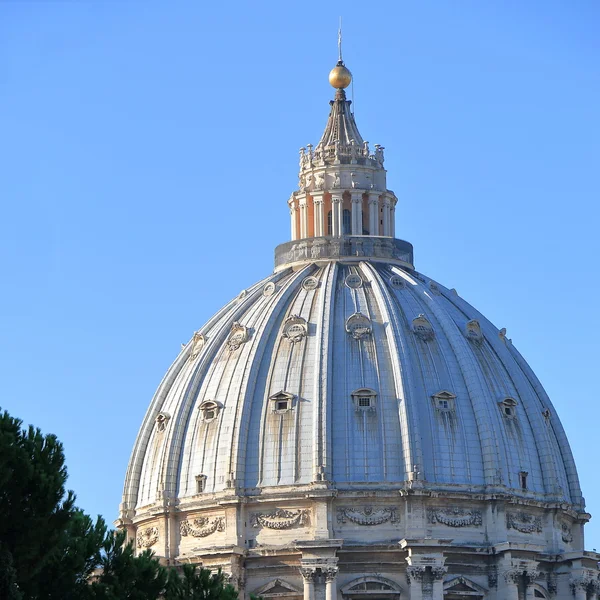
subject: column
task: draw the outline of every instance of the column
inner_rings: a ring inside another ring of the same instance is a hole
[[[352,215],[352,226],[351,231],[352,235],[362,235],[362,192],[353,192],[351,197]]]
[[[379,236],[379,208],[378,203],[379,193],[369,193],[368,197],[369,215],[369,231],[370,235],[375,236]]]
[[[423,580],[426,568],[422,566],[408,566],[406,573],[408,582],[410,586],[410,600],[423,600]]]
[[[432,567],[433,591],[432,596],[433,600],[443,600],[444,598],[443,581],[448,568],[441,566]]]
[[[329,567],[322,570],[325,576],[326,584],[326,600],[337,600],[337,578],[338,568],[333,567]]]
[[[316,572],[315,568],[301,568],[300,571],[303,577],[304,585],[303,600],[315,600],[315,588],[314,584]]]
[[[525,596],[526,600],[534,600],[535,596],[535,591],[533,585],[535,581],[539,575],[538,571],[529,569],[524,572],[525,577],[526,589]]]
[[[291,229],[291,240],[296,240],[298,236],[298,234],[296,224],[296,211],[295,202],[293,202],[289,205],[290,207]]]
[[[579,578],[571,580],[571,588],[575,598],[575,600],[587,600],[587,589],[589,585],[589,580],[582,578]]]
[[[505,591],[503,598],[506,600],[519,600],[518,587],[519,576],[519,572],[515,570],[511,570],[504,573],[505,587],[504,585]]]
[[[388,196],[384,196],[383,201],[383,231],[382,236],[390,236],[390,200]]]
[[[342,195],[332,195],[332,237],[340,237],[341,233],[342,221]]]
[[[306,196],[301,198],[299,202],[300,212],[300,238],[303,239],[307,237],[307,203],[306,205],[307,200]]]
[[[325,235],[325,227],[324,204],[324,199],[323,194],[313,194],[314,212],[314,237],[320,237]]]

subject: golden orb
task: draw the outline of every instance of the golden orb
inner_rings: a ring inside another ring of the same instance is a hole
[[[352,78],[351,72],[342,64],[338,63],[331,71],[329,75],[329,82],[334,88],[338,89],[342,89],[346,88],[350,85]]]

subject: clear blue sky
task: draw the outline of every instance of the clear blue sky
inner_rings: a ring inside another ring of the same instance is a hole
[[[138,427],[156,386],[183,342],[229,299],[272,270],[272,250],[290,236],[286,200],[296,187],[298,147],[319,141],[332,95],[326,76],[335,62],[339,3],[90,1],[0,3],[0,193],[2,204],[0,327],[1,406],[65,442],[71,486],[86,512],[116,518],[126,466]],[[600,5],[597,1],[344,2],[344,59],[353,72],[356,116],[363,137],[386,147],[388,185],[399,197],[397,235],[414,243],[417,268],[458,292],[507,332],[540,377],[560,413],[575,454],[589,510],[597,516],[588,528],[587,547],[600,549],[600,481],[595,444],[600,418],[598,384],[600,339],[598,249],[600,138]]]

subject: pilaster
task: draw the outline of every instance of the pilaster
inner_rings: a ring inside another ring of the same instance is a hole
[[[379,193],[368,193],[369,219],[369,234],[372,236],[379,236]]]
[[[362,192],[355,192],[353,191],[351,195],[351,204],[352,208],[351,212],[352,220],[352,226],[351,231],[352,235],[362,235]]]
[[[332,237],[340,237],[342,232],[342,216],[343,198],[341,193],[333,193],[332,196]]]
[[[321,193],[313,193],[314,217],[314,233],[315,237],[320,237],[325,235],[325,225],[324,202],[324,195],[321,191]]]

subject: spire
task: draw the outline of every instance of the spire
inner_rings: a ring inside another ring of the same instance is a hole
[[[335,95],[335,99],[330,102],[331,108],[326,127],[324,132],[317,146],[317,150],[324,149],[328,147],[335,147],[336,143],[343,146],[348,146],[353,144],[359,147],[363,146],[364,142],[356,124],[354,117],[350,109],[351,101],[346,100],[345,89],[338,88]]]

